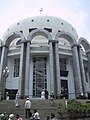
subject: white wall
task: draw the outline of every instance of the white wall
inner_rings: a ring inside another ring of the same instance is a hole
[[[18,87],[19,77],[13,77],[14,67],[14,59],[19,57],[19,55],[15,56],[17,55],[13,56],[9,56],[8,59],[8,66],[7,64],[9,71],[9,75],[6,81],[6,88],[9,89],[18,89]]]
[[[69,98],[75,98],[75,93],[74,95],[75,91],[75,86],[74,82],[73,69],[72,58],[71,56],[68,60],[68,71],[69,69],[68,78],[68,88]]]

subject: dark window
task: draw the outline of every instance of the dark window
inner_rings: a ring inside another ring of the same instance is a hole
[[[46,21],[49,22],[49,20]]]
[[[60,76],[65,77],[69,76],[68,75],[68,72],[70,71],[61,71],[60,69]]]
[[[19,70],[20,62],[20,58],[16,58],[18,59],[14,59],[14,72],[13,76],[15,77],[19,77]]]
[[[60,24],[63,25],[63,23]]]
[[[67,70],[67,65],[66,67],[67,63],[67,59],[65,58],[60,58],[60,75],[64,77],[67,77],[68,75],[69,70],[68,72]]]
[[[88,71],[87,67],[83,68],[85,69],[85,74],[86,82],[88,82]]]
[[[63,58],[60,58],[60,70],[62,71],[66,71],[66,69],[67,59]]]
[[[68,81],[66,80],[61,80],[61,98],[65,98],[68,99]]]
[[[57,31],[60,32],[60,30]]]
[[[23,33],[22,29],[20,32]]]
[[[43,28],[49,32],[52,32],[52,29],[50,28]]]
[[[29,28],[29,33],[34,30],[38,28],[31,28],[30,30]]]
[[[32,22],[34,22],[33,18],[31,21]]]
[[[17,23],[18,26],[20,23]]]

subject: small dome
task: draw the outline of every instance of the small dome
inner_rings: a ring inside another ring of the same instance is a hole
[[[36,17],[32,17],[25,19],[22,20],[17,22],[18,23],[15,23],[8,28],[3,37],[4,38],[9,34],[13,32],[18,31],[23,32],[24,35],[27,39],[27,37],[29,33],[30,32],[35,29],[44,29],[49,31],[52,36],[53,39],[55,39],[55,35],[59,32],[61,31],[68,32],[74,36],[76,40],[77,38],[78,40],[78,36],[76,31],[74,27],[70,24],[64,20],[60,18],[51,16],[34,16]]]

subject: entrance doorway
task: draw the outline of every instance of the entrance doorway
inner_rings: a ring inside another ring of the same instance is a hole
[[[4,99],[6,99],[6,92],[8,92],[9,96],[9,98],[10,100],[15,99],[16,94],[18,90],[19,89],[5,89],[5,94]]]
[[[61,80],[61,96],[62,100],[63,98],[68,99],[68,81],[66,80]]]
[[[47,58],[45,57],[33,57],[33,97],[37,98],[36,97],[38,98],[41,97],[41,91],[44,90],[42,89],[47,90]]]

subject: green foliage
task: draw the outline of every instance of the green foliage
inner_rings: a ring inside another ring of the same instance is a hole
[[[67,109],[68,113],[70,111],[75,111],[80,112],[80,111],[82,108],[82,104],[79,102],[73,99],[71,100],[69,100],[67,105]]]
[[[65,108],[65,105],[61,102],[59,102],[57,109],[58,117],[61,118],[64,116],[65,116],[66,112],[67,112]]]
[[[67,113],[67,117],[68,116],[71,118],[81,118],[88,117],[89,116],[90,118],[90,103],[82,104],[74,99],[70,99],[72,100],[68,100],[66,109],[64,106],[64,109],[61,103],[58,105],[58,115],[60,116],[65,116]],[[64,114],[65,115],[63,115],[63,114]]]

